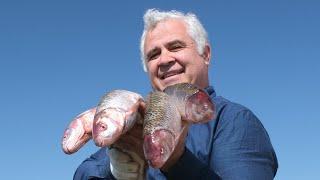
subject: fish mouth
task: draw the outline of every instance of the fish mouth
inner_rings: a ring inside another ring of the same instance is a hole
[[[162,73],[163,74],[159,74],[161,75],[159,76],[161,80],[163,80],[172,76],[178,75],[179,74],[184,73],[184,69],[179,69],[181,70],[174,70]]]
[[[67,141],[63,141],[62,144],[62,149],[65,154],[72,154],[73,153],[73,149],[71,148],[70,147],[69,143]]]
[[[96,145],[100,147],[104,147],[111,144],[116,141],[121,134],[121,131],[117,125],[117,124],[114,123],[110,121],[106,123],[102,122],[101,122],[94,124],[93,129],[93,139]]]
[[[64,153],[68,154],[72,154],[76,152],[85,144],[92,138],[91,134],[87,133],[81,134],[77,134],[77,133],[74,129],[70,129],[68,128],[65,132],[65,133],[62,140],[62,148],[64,152]]]
[[[119,121],[116,121],[117,117],[113,117],[109,114],[111,113],[119,115],[118,111],[116,111],[108,109],[104,109],[95,115],[93,122],[92,133],[93,139],[96,145],[100,147],[103,147],[109,145],[114,142],[117,137],[120,136],[121,132],[121,127],[124,125],[119,124]]]
[[[75,152],[79,149],[78,146],[79,146],[79,142],[80,140],[77,141],[77,138],[78,140],[80,136],[76,137],[76,133],[73,129],[67,128],[65,131],[64,135],[62,139],[62,148],[65,154],[71,154]]]
[[[155,168],[161,168],[165,163],[168,159],[172,153],[174,149],[175,141],[174,135],[169,131],[165,129],[159,129],[150,134],[144,136],[144,139],[143,148],[146,159],[148,161],[149,165]]]
[[[83,146],[86,141],[84,142],[85,141],[80,141],[73,143],[75,142],[70,142],[70,140],[64,140],[62,143],[62,148],[64,153],[67,154],[72,154],[76,152]]]
[[[72,144],[71,146],[68,142],[68,144],[63,146],[63,151],[65,154],[69,154],[69,155],[74,153],[78,151],[82,146],[82,144],[80,143],[78,143],[75,145]]]

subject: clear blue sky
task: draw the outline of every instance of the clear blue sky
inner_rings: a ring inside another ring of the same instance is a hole
[[[105,92],[115,89],[126,89],[146,95],[151,89],[146,75],[142,70],[139,53],[139,41],[142,28],[142,16],[146,9],[155,7],[165,10],[175,9],[196,13],[207,29],[213,49],[213,55],[210,73],[210,80],[218,94],[248,107],[261,119],[270,136],[279,160],[279,167],[276,179],[319,179],[320,155],[320,128],[319,109],[320,93],[320,2],[316,0],[245,0],[213,1],[209,3],[196,1],[185,2],[175,1],[159,1],[152,3],[148,1],[108,1],[104,0],[86,1],[0,0],[0,88],[1,138],[0,159],[1,179],[71,179],[76,168],[81,162],[98,148],[91,142],[74,155],[66,155],[62,152],[60,143],[63,132],[72,118],[79,113],[97,104],[100,98]]]

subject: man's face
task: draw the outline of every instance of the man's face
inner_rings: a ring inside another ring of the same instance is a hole
[[[206,47],[205,52],[202,56],[198,53],[196,44],[192,38],[188,34],[184,22],[176,19],[172,19],[157,23],[155,28],[147,33],[145,41],[145,46],[144,50],[149,77],[153,88],[159,90],[164,90],[167,86],[179,83],[185,82],[194,84],[202,88],[208,87],[208,64],[210,57],[210,50],[209,46]]]

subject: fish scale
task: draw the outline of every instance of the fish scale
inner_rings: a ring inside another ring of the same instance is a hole
[[[172,102],[170,101],[170,97],[166,94],[163,92],[157,91],[150,94],[148,98],[147,106],[144,123],[144,135],[151,134],[156,130],[161,129],[165,129],[174,134],[173,132],[178,128],[177,125],[172,125],[172,122],[168,122],[170,121],[174,121],[180,118],[176,108]]]
[[[172,102],[175,104],[179,111],[181,115],[185,116],[185,104],[189,97],[198,92],[199,92],[199,88],[198,88],[195,86],[188,83],[182,83],[178,84],[165,88],[164,92],[170,96]]]
[[[150,93],[148,99],[146,107],[147,107],[144,122],[144,143],[143,147],[145,156],[150,166],[157,168],[161,168],[168,159],[174,150],[182,131],[182,121],[184,120],[189,123],[203,123],[213,119],[215,116],[215,107],[209,95],[203,90],[194,85],[186,83],[182,83],[169,86],[162,92],[158,91]]]
[[[135,99],[143,98],[137,94],[133,94],[132,92],[124,90],[113,90],[106,94],[102,97],[100,103],[99,101],[97,112],[99,112],[104,109],[111,108],[121,108],[126,111],[130,106],[126,106],[123,104],[132,104],[138,100]]]

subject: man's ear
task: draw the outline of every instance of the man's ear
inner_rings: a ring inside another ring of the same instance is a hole
[[[211,54],[211,48],[209,44],[207,43],[206,43],[203,54],[202,55],[203,58],[205,62],[205,64],[209,65],[210,64]]]

